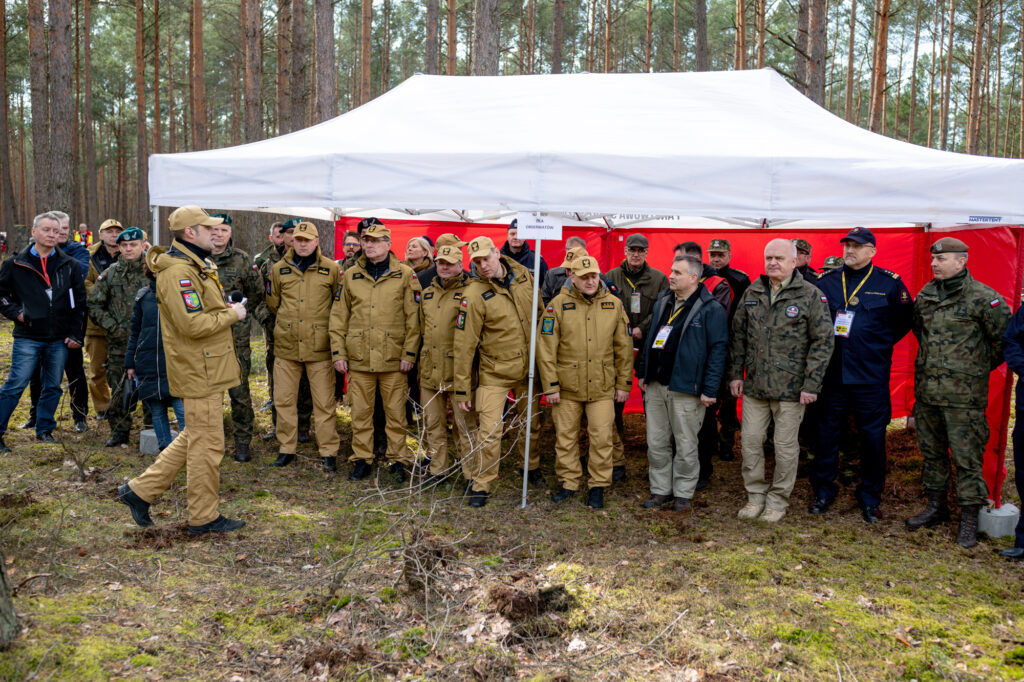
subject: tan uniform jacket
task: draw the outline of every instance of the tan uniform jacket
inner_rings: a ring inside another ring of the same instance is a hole
[[[465,286],[469,279],[467,273],[462,273],[444,282],[436,276],[422,292],[420,311],[420,324],[422,335],[422,345],[419,361],[419,380],[422,387],[433,390],[451,390],[454,374],[454,359],[453,340],[456,321],[461,308]]]
[[[490,278],[472,276],[466,286],[460,312],[455,325],[454,387],[456,400],[469,400],[475,370],[481,386],[512,386],[526,379],[528,375],[528,365],[533,281],[528,269],[506,256],[501,256],[501,263],[512,276],[510,287],[506,288]]]
[[[156,288],[169,385],[172,395],[183,398],[202,398],[230,389],[240,383],[240,369],[234,350],[232,326],[238,319],[237,314],[227,306],[223,290],[217,277],[215,265],[209,259],[201,259],[178,240],[174,240],[166,253],[148,252],[147,263],[156,276]]]
[[[351,370],[367,372],[399,372],[401,360],[415,363],[420,343],[419,304],[421,296],[421,288],[412,270],[393,255],[389,253],[389,271],[376,280],[366,271],[366,257],[361,255],[343,274],[341,290],[331,313],[330,330],[333,361],[346,360]]]
[[[298,362],[317,362],[331,359],[329,330],[332,307],[340,282],[340,268],[336,262],[324,256],[317,247],[317,260],[303,272],[295,264],[296,255],[293,248],[288,249],[282,258],[271,266],[269,288],[265,301],[269,311],[276,316],[274,331],[274,356]]]
[[[628,319],[619,299],[602,283],[597,293],[588,300],[575,286],[568,285],[548,305],[541,320],[537,348],[537,360],[544,393],[560,392],[563,398],[583,402],[613,399],[615,389],[629,391],[632,383],[633,349],[632,340],[627,331]]]

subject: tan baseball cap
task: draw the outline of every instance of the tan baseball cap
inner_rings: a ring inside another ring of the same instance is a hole
[[[464,246],[468,243],[462,240],[458,236],[453,233],[443,233],[436,238],[435,245],[438,249],[443,246],[451,246],[460,247]]]
[[[462,259],[462,252],[460,246],[449,245],[439,246],[434,260],[440,260],[452,264],[459,263]]]
[[[104,221],[99,227],[99,231],[103,231],[107,229],[117,229],[119,234],[123,227],[121,223],[115,219],[110,218]]]
[[[472,240],[469,244],[468,251],[470,255],[470,258],[474,258],[487,255],[496,248],[493,241],[489,238],[485,236],[481,236]]]
[[[383,239],[390,239],[391,235],[391,230],[382,224],[382,223],[378,222],[370,225],[364,230],[361,236],[364,238]]]
[[[298,223],[294,230],[294,238],[300,238],[310,240],[318,239],[319,235],[316,226],[306,220]]]
[[[171,213],[169,217],[170,231],[179,231],[195,225],[215,226],[223,223],[223,219],[210,216],[206,211],[196,205],[189,205],[180,207]]]
[[[571,263],[577,258],[588,255],[586,248],[582,247],[574,247],[567,251],[561,266],[566,268],[570,267]]]
[[[578,276],[582,276],[593,273],[600,274],[600,269],[597,260],[591,257],[585,255],[573,260],[570,266],[572,273]]]

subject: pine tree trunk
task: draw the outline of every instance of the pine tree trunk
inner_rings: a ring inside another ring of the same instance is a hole
[[[652,0],[647,0],[646,7],[646,22],[645,45],[644,55],[645,57],[645,72],[650,73],[651,71],[653,47],[653,11]]]
[[[160,48],[159,25],[159,0],[153,0],[154,4],[153,13],[154,17],[153,66],[153,75],[152,86],[154,102],[153,109],[153,125],[152,148],[153,153],[160,153],[162,146],[161,138],[162,134],[162,119],[160,97]]]
[[[308,63],[306,33],[306,12],[307,0],[291,0],[292,13],[291,26],[291,74],[290,78],[291,116],[290,131],[296,131],[305,128],[307,124],[306,116],[307,68]]]
[[[168,120],[168,149],[169,153],[175,153],[177,150],[177,118],[175,110],[174,87],[174,73],[172,61],[172,43],[174,42],[169,40],[167,44],[167,98]]]
[[[756,50],[756,63],[758,69],[764,68],[766,55],[766,8],[767,0],[755,0],[756,26],[756,37],[757,41]]]
[[[371,68],[372,22],[372,0],[362,0],[361,9],[360,57],[359,61],[360,65],[360,104],[368,102],[371,98]]]
[[[945,57],[943,90],[940,117],[940,149],[947,150],[949,139],[949,120],[951,92],[951,78],[953,55],[953,48],[956,2],[956,0],[950,0],[949,7],[949,21],[947,25],[947,45]]]
[[[695,70],[699,72],[710,70],[710,57],[707,36],[707,7],[706,0],[694,0],[694,29],[695,43],[694,47],[695,55]]]
[[[291,69],[291,0],[277,0],[278,13],[277,18],[276,51],[277,64],[276,85],[277,122],[279,134],[285,134],[291,131]]]
[[[499,20],[498,16],[499,0],[475,0],[475,10],[473,48],[473,75],[498,75],[499,59]]]
[[[824,106],[827,29],[827,0],[810,0],[809,7],[808,37],[807,96],[813,101],[820,105]]]
[[[262,139],[262,63],[260,45],[260,35],[262,24],[260,0],[241,0],[240,9],[241,27],[242,31],[241,50],[243,65],[243,96],[244,139],[248,144]],[[333,28],[326,34],[328,38],[323,41],[329,46],[333,55]],[[319,6],[324,0],[317,0],[319,13]]]
[[[808,77],[807,78],[808,64],[808,37],[810,17],[810,0],[799,0],[797,20],[796,48],[794,56],[794,77],[796,81],[795,85],[802,92],[806,94]]]
[[[191,105],[192,117],[191,125],[192,131],[193,149],[200,150],[206,149],[209,145],[206,109],[206,98],[205,91],[203,41],[203,0],[193,0],[193,38],[191,44],[191,86],[192,101]]]
[[[380,71],[381,81],[380,92],[385,92],[389,89],[390,79],[391,28],[391,0],[384,0],[382,15],[382,46],[380,60]]]
[[[50,130],[48,108],[48,95],[46,33],[42,0],[28,0],[27,7],[30,79],[31,126],[32,140],[34,212],[40,212],[51,209],[50,170],[51,158],[49,152]]]
[[[11,590],[6,571],[6,564],[4,552],[0,548],[0,650],[6,650],[16,637],[19,631],[17,617],[12,598]],[[4,9],[1,2],[0,9]],[[13,226],[13,222],[8,224]]]
[[[917,72],[919,48],[921,20],[921,0],[916,0],[914,43],[912,62],[911,83],[909,113],[908,130],[906,140],[913,143],[914,137],[916,118],[917,92]]]
[[[147,141],[146,126],[146,109],[144,33],[145,24],[144,17],[144,0],[135,0],[135,71],[136,105],[136,203],[134,224],[141,225],[146,222],[148,211],[147,162],[146,145]]]
[[[332,0],[315,0],[316,40],[316,122],[323,122],[338,115],[337,100],[337,69],[334,39],[334,16]],[[435,34],[434,45],[437,42]]]
[[[604,32],[604,51],[603,53],[604,65],[603,72],[608,73],[613,71],[611,28],[612,30],[612,0],[606,0],[605,7]]]
[[[0,208],[0,219],[4,226],[13,226],[16,222],[17,211],[14,194],[11,169],[10,137],[6,132],[12,130],[9,124],[9,103],[7,85],[7,48],[6,41],[7,31],[6,20],[7,16],[6,0],[0,0]],[[0,645],[4,641],[2,632],[0,632]],[[2,554],[0,554],[0,570],[2,570]]]
[[[741,70],[746,68],[747,47],[746,10],[746,4],[745,0],[736,0],[736,14],[735,16],[736,30],[734,42],[734,69]]]
[[[562,63],[563,59],[562,46],[564,39],[564,30],[565,0],[554,0],[552,26],[553,32],[551,54],[551,73],[556,74],[562,73]]]
[[[425,58],[424,69],[427,74],[439,74],[439,42],[438,38],[439,28],[439,0],[426,0],[426,37],[424,53]]]
[[[983,65],[982,60],[984,49],[985,27],[985,6],[983,0],[976,0],[975,28],[972,49],[972,57],[970,71],[970,82],[968,100],[968,111],[965,144],[966,154],[978,154],[978,143],[981,120],[981,90]]]
[[[446,47],[447,53],[447,64],[446,73],[454,76],[457,72],[457,29],[456,0],[447,0],[446,4],[447,14],[446,25],[447,43]]]
[[[852,105],[853,101],[854,77],[855,40],[856,28],[857,0],[851,0],[850,20],[848,42],[848,52],[847,73],[845,97],[844,110],[844,118],[850,122],[854,122]]]
[[[678,8],[678,0],[672,0],[672,24],[673,28],[672,39],[672,69],[677,73],[680,69],[680,38]]]
[[[90,228],[95,230],[99,223],[99,195],[97,184],[95,137],[93,114],[91,52],[91,12],[92,0],[84,0],[82,37],[83,43],[83,79],[84,101],[82,120],[82,126],[84,130],[85,152],[84,164],[86,176],[85,199],[85,220]]]
[[[50,18],[50,29],[48,39],[50,50],[49,96],[50,100],[50,188],[49,205],[56,210],[74,211],[74,183],[73,132],[75,128],[73,113],[73,78],[71,54],[72,39],[71,28],[71,0],[50,0],[49,6]]]
[[[876,10],[877,24],[873,56],[871,95],[869,109],[869,129],[874,132],[880,132],[881,128],[884,123],[883,114],[887,76],[888,28],[889,20],[890,0],[880,0]]]

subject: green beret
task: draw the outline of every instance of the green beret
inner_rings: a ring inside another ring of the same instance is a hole
[[[221,218],[224,224],[231,226],[232,224],[232,219],[229,213],[215,213],[210,216],[216,218]]]
[[[120,243],[126,241],[142,240],[146,237],[140,227],[132,226],[121,231],[116,238],[116,243]]]

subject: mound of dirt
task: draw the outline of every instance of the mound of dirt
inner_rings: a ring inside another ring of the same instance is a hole
[[[562,584],[541,584],[532,576],[524,572],[518,572],[510,576],[512,582],[508,583],[503,582],[492,586],[488,591],[488,598],[494,611],[514,622],[534,617],[542,613],[567,611],[573,606],[574,600]]]

